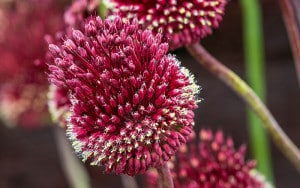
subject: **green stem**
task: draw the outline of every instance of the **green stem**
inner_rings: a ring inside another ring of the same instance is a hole
[[[101,1],[98,8],[98,12],[99,16],[103,19],[107,16],[107,9],[106,4],[102,1]]]
[[[65,130],[64,129],[57,126],[56,126],[54,132],[55,130],[55,136],[57,144],[58,150],[59,155],[61,160],[60,161],[62,165],[62,167],[72,188],[91,188],[89,176],[83,164],[74,154],[70,144],[67,139],[65,134]]]
[[[277,122],[269,111],[263,103],[257,96],[249,86],[237,75],[220,62],[210,54],[199,44],[195,43],[185,47],[190,53],[197,61],[200,64],[224,82],[244,100],[252,109],[261,120],[271,136],[274,142],[288,159],[293,163],[296,169],[300,172],[300,151],[283,131]]]
[[[174,188],[173,180],[171,174],[170,170],[167,164],[167,162],[165,162],[162,166],[157,168],[157,171],[159,175],[159,181],[161,186],[159,187],[164,188]]]
[[[264,54],[262,25],[261,21],[262,21],[260,8],[257,0],[241,0],[241,5],[243,9],[242,14],[243,12],[244,39],[244,47],[247,79],[249,84],[260,98],[265,101],[266,97],[265,80],[264,73],[265,75]],[[274,182],[274,178],[272,168],[272,163],[269,140],[267,135],[258,116],[254,114],[251,110],[247,109],[247,116],[251,150],[254,158],[257,160],[257,170],[264,174],[268,181]]]

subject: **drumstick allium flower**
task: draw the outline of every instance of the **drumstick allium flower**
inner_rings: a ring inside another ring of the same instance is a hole
[[[108,172],[114,171],[118,174],[124,173],[132,176],[144,172],[150,167],[158,167],[165,161],[169,160],[180,146],[185,143],[192,130],[194,123],[194,114],[192,110],[196,108],[198,100],[195,95],[199,93],[199,87],[195,84],[193,75],[186,69],[180,66],[180,62],[173,55],[167,55],[168,43],[161,43],[161,34],[154,35],[148,30],[141,30],[136,19],[123,22],[119,16],[102,21],[99,17],[92,17],[85,23],[85,31],[73,30],[73,37],[65,39],[64,44],[59,46],[50,43],[49,48],[54,57],[54,63],[49,65],[49,80],[58,87],[66,86],[69,91],[71,99],[71,111],[67,126],[67,133],[75,149],[81,156],[83,161],[90,160],[92,165],[104,165]]]
[[[190,188],[215,187],[245,187],[262,188],[271,187],[271,185],[265,181],[264,177],[258,173],[255,169],[256,162],[253,160],[245,161],[245,156],[246,148],[244,144],[236,151],[234,147],[233,140],[230,138],[225,139],[222,132],[220,130],[214,135],[211,130],[202,129],[199,134],[199,143],[195,144],[195,134],[193,133],[191,138],[187,144],[182,146],[176,154],[176,158],[172,158],[169,163],[174,183],[175,188],[183,187]],[[157,187],[158,179],[158,174],[154,171],[151,170],[147,172],[147,179],[150,187]]]
[[[227,4],[227,0],[193,0],[189,1],[181,0],[143,0],[145,1],[129,0],[125,1],[121,0],[112,0],[112,5],[110,8],[112,12],[123,17],[130,17],[128,18],[137,17],[141,25],[150,29],[155,33],[162,33],[164,39],[169,41],[170,49],[175,49],[192,43],[199,42],[200,39],[212,33],[212,28],[217,28],[224,14],[225,5]]]

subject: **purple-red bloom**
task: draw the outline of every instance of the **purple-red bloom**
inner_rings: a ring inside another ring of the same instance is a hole
[[[112,0],[113,4],[112,8],[112,12],[121,16],[130,18],[137,17],[141,26],[152,30],[154,34],[160,33],[164,36],[164,40],[168,41],[171,49],[175,49],[192,43],[199,42],[200,39],[212,33],[212,28],[217,28],[224,14],[225,5],[227,4],[227,0],[193,0],[189,1],[179,0],[142,0],[144,1],[136,0],[129,0],[125,1],[121,0]]]
[[[137,20],[122,22],[120,16],[102,21],[99,17],[92,17],[85,23],[85,31],[73,30],[73,38],[67,38],[61,47],[50,43],[49,48],[54,57],[54,62],[48,66],[50,71],[49,80],[58,87],[67,87],[71,98],[71,111],[69,116],[67,133],[72,142],[75,149],[82,157],[84,161],[89,159],[93,165],[105,165],[108,172],[114,171],[118,174],[124,173],[132,176],[136,174],[145,172],[149,167],[156,167],[167,161],[186,140],[192,130],[194,123],[194,114],[192,110],[197,107],[197,100],[195,96],[199,91],[199,87],[195,84],[193,76],[185,68],[180,67],[180,63],[174,56],[166,54],[168,50],[168,44],[161,42],[161,34],[155,36],[148,30],[140,30]]]
[[[196,139],[194,133],[187,145],[182,146],[179,151],[169,164],[174,182],[174,187],[177,188],[183,187],[188,188],[212,188],[217,187],[221,188],[232,187],[246,187],[257,188],[270,187],[270,185],[264,181],[264,178],[254,169],[256,164],[255,160],[245,161],[245,156],[246,148],[243,144],[236,152],[233,142],[231,138],[224,139],[223,132],[219,131],[214,135],[211,130],[201,130],[199,134],[199,144],[194,143]],[[158,187],[158,174],[154,171],[149,171],[147,174],[147,180],[151,188],[152,187]]]

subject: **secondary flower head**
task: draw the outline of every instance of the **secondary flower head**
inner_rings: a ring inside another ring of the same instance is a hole
[[[45,124],[49,121],[47,110],[47,100],[46,98],[47,86],[42,84],[32,83],[25,83],[19,84],[10,82],[2,86],[0,92],[0,115],[6,126],[12,127],[19,126],[26,128],[35,128],[40,127],[42,123]]]
[[[174,182],[174,187],[177,188],[181,187],[192,188],[200,188],[205,187],[209,188],[214,187],[246,187],[261,188],[272,187],[267,183],[265,182],[263,177],[254,170],[256,163],[254,160],[248,161],[244,161],[246,148],[243,144],[236,152],[233,142],[231,138],[224,139],[222,131],[218,131],[215,135],[209,130],[201,130],[199,134],[199,144],[195,144],[195,135],[193,134],[188,144],[181,147],[180,150],[169,164]],[[148,181],[151,187],[156,187],[158,182],[158,174],[154,171],[148,171]]]
[[[113,13],[118,14],[123,17],[137,17],[141,25],[150,29],[155,33],[162,33],[165,39],[168,40],[171,49],[175,49],[195,42],[199,42],[200,39],[212,33],[212,28],[217,28],[222,18],[227,0],[193,0],[189,1],[181,0],[129,0],[125,1],[121,0],[112,0],[113,4],[112,9],[111,7]]]
[[[72,4],[66,11],[64,15],[64,19],[65,23],[69,26],[77,27],[82,24],[84,23],[84,19],[92,15],[97,15],[98,7],[101,2],[101,0],[74,0]]]
[[[67,132],[75,149],[82,157],[84,161],[89,159],[93,165],[105,165],[108,172],[114,171],[118,174],[122,173],[133,175],[144,172],[150,167],[156,167],[167,161],[186,140],[191,131],[194,124],[193,118],[194,114],[192,110],[197,107],[197,101],[195,96],[199,91],[199,87],[194,83],[194,79],[187,69],[180,67],[180,63],[173,55],[166,55],[169,45],[161,42],[161,38],[159,34],[155,36],[148,30],[140,30],[136,20],[122,22],[120,16],[102,21],[99,17],[93,17],[86,21],[84,33],[78,30],[73,30],[73,37],[65,40],[62,46],[50,44],[49,48],[55,58],[54,64],[49,65],[50,72],[49,77],[51,82],[59,87],[66,85],[71,96],[71,113],[68,119]]]
[[[5,124],[9,126],[20,126],[28,128],[37,127],[48,124],[49,116],[47,109],[47,99],[46,95],[48,88],[48,81],[45,73],[47,66],[43,61],[38,59],[42,59],[47,49],[45,45],[44,38],[44,34],[53,34],[62,27],[61,18],[64,7],[62,2],[57,0],[28,0],[24,1],[9,1],[1,2],[0,11],[6,19],[3,25],[1,21],[0,42],[1,65],[0,68],[0,113]]]

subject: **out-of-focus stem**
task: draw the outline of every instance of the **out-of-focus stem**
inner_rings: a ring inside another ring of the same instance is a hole
[[[107,7],[104,1],[102,0],[101,0],[99,5],[98,10],[99,15],[103,20],[107,15]]]
[[[262,24],[262,20],[260,8],[258,0],[242,0],[240,1],[242,9],[244,33],[244,43],[245,61],[247,80],[249,84],[253,89],[258,96],[262,101],[266,101],[265,77],[264,52]],[[271,157],[269,140],[265,130],[261,124],[262,123],[256,114],[251,111],[252,110],[247,109],[247,118],[249,134],[250,142],[250,146],[253,156],[257,161],[257,170],[261,173],[266,177],[269,182],[274,182],[274,179],[272,167],[272,157]]]
[[[83,164],[74,154],[70,144],[67,139],[65,134],[65,130],[64,129],[57,126],[56,126],[54,131],[59,155],[61,164],[64,172],[72,188],[91,188],[89,176]]]
[[[277,122],[269,111],[266,107],[253,91],[241,78],[228,68],[220,62],[210,54],[209,54],[200,44],[197,43],[186,46],[187,49],[190,53],[197,61],[200,64],[208,70],[214,75],[224,82],[244,100],[258,116],[262,120],[263,124],[270,134],[274,142],[288,159],[294,164],[296,169],[300,172],[300,151],[283,131]]]
[[[159,176],[159,181],[161,186],[159,187],[164,188],[174,188],[173,180],[171,174],[170,170],[167,164],[168,163],[164,163],[162,166],[157,168],[157,169]]]
[[[298,30],[300,30],[300,10],[299,12],[300,8],[300,1],[298,0],[292,0],[292,5],[296,11],[294,11],[295,13],[296,20],[297,22]]]
[[[127,175],[122,174],[124,175],[121,175],[121,180],[124,188],[138,188],[137,184],[134,178],[135,177],[131,177]]]
[[[294,58],[296,70],[298,78],[298,82],[300,85],[300,25],[300,21],[299,19],[297,23],[297,16],[298,16],[300,20],[300,16],[296,13],[300,14],[300,3],[295,1],[293,4],[290,0],[279,0],[279,2],[282,12],[284,20],[287,30],[290,42],[290,44],[292,48]]]

